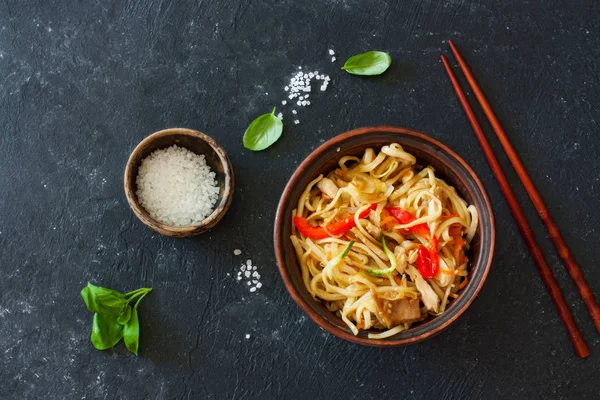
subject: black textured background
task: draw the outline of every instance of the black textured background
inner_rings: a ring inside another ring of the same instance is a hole
[[[578,360],[440,64],[439,52],[449,52],[444,41],[452,37],[464,53],[555,218],[595,293],[600,296],[600,272],[598,265],[599,186],[600,10],[592,1],[369,1],[365,0],[199,1],[0,1],[0,215],[0,399],[169,399],[173,398],[244,399],[330,399],[599,398],[600,338],[529,202],[525,207],[593,354],[586,360]],[[375,124],[399,125],[425,132],[456,150],[478,172],[488,191],[496,212],[498,236],[494,266],[478,299],[450,330],[420,345],[384,350],[349,345],[321,331],[303,315],[287,294],[276,270],[272,245],[273,214],[282,189],[297,164],[321,142],[348,129]],[[151,232],[130,212],[122,188],[122,174],[128,154],[140,140],[156,130],[177,126],[195,128],[216,138],[229,153],[236,172],[237,187],[233,206],[221,224],[209,233],[194,239],[170,239]],[[96,351],[89,341],[91,318],[78,293],[87,281],[124,291],[147,285],[156,290],[141,303],[141,356],[130,355],[122,344],[106,352]],[[244,129],[254,117],[270,110],[284,98],[283,88],[298,65],[330,74],[332,82],[327,92],[313,94],[312,105],[299,111],[300,124],[292,125],[291,107],[283,107],[286,128],[280,141],[266,152],[250,153],[240,145]],[[395,63],[383,76],[367,79],[349,76],[338,69],[349,55],[373,49],[389,51]],[[241,262],[250,257],[258,267],[264,287],[253,295],[232,276]],[[508,175],[520,199],[527,199],[512,170]],[[330,63],[327,49],[335,49],[338,62]],[[243,256],[232,256],[234,248],[243,249]]]

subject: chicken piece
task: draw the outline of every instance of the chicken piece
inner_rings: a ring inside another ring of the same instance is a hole
[[[381,317],[385,323],[388,329],[389,329],[402,323],[411,323],[422,319],[418,299],[408,298],[404,298],[392,301],[379,298],[373,291],[372,294]]]
[[[376,239],[379,240],[381,239],[381,229],[370,222],[368,222],[366,226],[366,229],[368,233]]]
[[[397,261],[397,265],[396,269],[401,275],[405,272],[407,265],[407,260],[406,251],[401,245],[397,245],[394,249],[393,252],[395,256]]]
[[[417,289],[421,295],[421,299],[426,308],[431,311],[437,312],[440,301],[439,297],[437,295],[426,280],[424,279],[415,267],[409,265],[408,272],[412,279],[415,283]]]
[[[334,198],[337,193],[338,189],[337,185],[330,179],[328,178],[324,178],[318,182],[317,186],[321,191],[324,195],[330,198]]]

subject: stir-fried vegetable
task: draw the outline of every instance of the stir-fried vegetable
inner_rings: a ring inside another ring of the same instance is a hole
[[[418,252],[417,266],[419,271],[424,278],[432,278],[439,272],[439,259],[437,251],[438,238],[431,234],[428,225],[424,223],[407,228],[409,231],[425,238],[429,239],[429,250],[424,246],[420,246]],[[407,224],[412,222],[417,219],[409,212],[397,207],[386,207],[385,210],[387,210],[392,217],[394,217],[399,224]]]
[[[367,272],[373,275],[379,276],[383,276],[392,273],[396,269],[397,265],[397,261],[395,255],[390,251],[386,245],[384,237],[382,235],[382,246],[385,253],[389,260],[391,265],[389,268],[377,270],[371,269],[367,270]]]
[[[332,278],[332,271],[334,267],[341,263],[343,259],[348,253],[354,244],[355,243],[354,241],[350,241],[344,250],[340,253],[334,257],[327,263],[323,269],[323,273],[327,275],[330,278]]]
[[[338,236],[343,234],[353,228],[355,225],[354,214],[339,221],[327,225],[323,227],[317,227],[310,225],[306,219],[296,216],[293,220],[296,227],[300,233],[309,238],[317,240],[327,238],[333,236]],[[362,212],[358,215],[359,219],[367,217],[372,210],[376,209],[377,204],[373,204],[367,209]]]
[[[407,224],[412,222],[417,219],[409,212],[404,210],[399,207],[387,207],[385,208],[391,216],[395,218],[398,224]],[[427,224],[423,223],[408,228],[409,231],[424,237],[426,238],[430,236],[430,231]]]

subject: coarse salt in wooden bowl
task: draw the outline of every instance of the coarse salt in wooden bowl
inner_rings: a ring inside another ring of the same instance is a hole
[[[446,146],[424,134],[403,128],[382,126],[356,129],[334,137],[317,148],[298,166],[284,190],[278,206],[274,224],[274,245],[278,267],[287,290],[298,305],[321,328],[342,339],[359,344],[382,347],[390,347],[411,344],[427,339],[444,330],[458,318],[470,305],[482,287],[492,263],[495,240],[495,230],[492,208],[483,186],[473,170],[454,152]],[[298,199],[308,183],[321,174],[326,174],[335,169],[340,158],[349,155],[361,157],[367,148],[373,148],[377,150],[390,143],[398,143],[408,152],[417,157],[417,164],[424,166],[430,165],[436,170],[436,175],[455,188],[462,198],[477,208],[479,217],[479,225],[470,246],[469,282],[462,291],[460,297],[453,302],[444,313],[436,317],[430,317],[393,336],[383,339],[370,339],[367,334],[381,332],[376,330],[367,331],[361,330],[356,337],[339,316],[326,309],[322,303],[313,299],[303,283],[300,266],[290,239],[293,227],[292,212],[297,206]]]
[[[234,189],[234,175],[230,160],[225,152],[217,142],[207,135],[194,130],[183,128],[170,128],[153,133],[137,145],[130,156],[125,169],[124,178],[124,188],[128,202],[136,216],[146,225],[157,232],[167,236],[184,237],[197,235],[206,232],[217,224],[223,217],[231,205]],[[168,148],[174,145],[185,148],[199,155],[204,155],[207,164],[216,175],[215,179],[220,189],[217,201],[211,214],[199,223],[186,226],[175,226],[166,224],[153,218],[138,201],[136,180],[142,160],[156,150]]]

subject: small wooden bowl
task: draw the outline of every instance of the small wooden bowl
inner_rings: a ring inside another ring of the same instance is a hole
[[[234,189],[234,179],[233,170],[229,159],[224,150],[210,137],[198,131],[182,128],[170,128],[153,133],[138,144],[130,156],[125,169],[124,178],[124,187],[126,196],[130,206],[137,217],[146,225],[157,232],[169,236],[184,237],[197,235],[206,232],[217,224],[223,217],[231,205]],[[136,180],[141,161],[155,150],[167,148],[173,145],[177,145],[188,149],[199,155],[204,154],[208,165],[216,174],[216,179],[220,188],[219,196],[213,212],[200,223],[183,227],[167,225],[152,218],[146,210],[139,203],[136,193],[137,189]]]
[[[283,193],[277,209],[274,226],[274,245],[278,267],[287,290],[303,311],[321,328],[342,339],[359,344],[382,347],[390,347],[411,344],[427,339],[444,330],[460,316],[470,305],[480,290],[486,278],[492,262],[495,240],[495,232],[493,212],[484,188],[474,171],[453,151],[441,143],[423,134],[403,128],[382,126],[362,128],[350,131],[333,138],[323,144],[311,153],[299,166],[290,179]],[[418,164],[425,166],[430,165],[436,170],[436,175],[454,187],[465,200],[477,208],[479,215],[479,225],[476,233],[470,244],[469,257],[471,261],[469,267],[469,281],[459,297],[439,317],[430,317],[407,330],[385,339],[368,339],[368,331],[361,331],[356,337],[341,319],[329,310],[320,302],[313,299],[303,283],[300,267],[290,239],[292,232],[292,212],[297,206],[297,201],[308,183],[322,173],[326,174],[335,169],[340,158],[349,155],[361,157],[367,147],[377,149],[392,142],[398,143],[408,152],[416,156]]]

